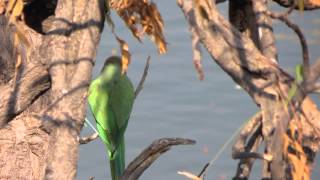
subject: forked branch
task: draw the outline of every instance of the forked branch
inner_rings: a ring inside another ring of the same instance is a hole
[[[179,145],[188,145],[195,144],[194,140],[179,138],[164,138],[156,140],[155,140],[151,145],[144,150],[129,164],[124,173],[121,179],[124,180],[134,180],[138,179],[147,168],[159,157],[164,153],[168,151],[172,146]]]

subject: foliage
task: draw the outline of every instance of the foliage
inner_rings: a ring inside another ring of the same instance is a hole
[[[115,10],[118,14],[124,21],[128,27],[131,31],[134,37],[138,39],[141,43],[141,38],[145,33],[150,36],[155,43],[158,47],[158,52],[163,55],[167,50],[165,39],[163,34],[164,24],[163,20],[159,12],[155,3],[151,2],[151,3],[146,0],[110,0],[110,7]]]
[[[28,54],[28,50],[30,46],[29,40],[27,38],[25,34],[26,34],[24,30],[21,26],[19,21],[23,18],[23,12],[24,4],[23,0],[10,0],[6,2],[5,0],[0,0],[0,15],[4,13],[6,13],[5,14],[9,20],[9,24],[13,25],[15,27],[14,30],[14,46],[17,50],[16,69],[21,65],[22,61],[22,57],[23,55],[26,60],[28,56],[28,55],[24,55],[26,50]]]

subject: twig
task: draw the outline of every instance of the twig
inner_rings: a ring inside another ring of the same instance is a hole
[[[180,175],[184,176],[189,179],[194,180],[203,180],[203,178],[198,175],[198,176],[195,175],[187,171],[178,171],[177,173]]]
[[[306,81],[305,79],[306,85],[305,83],[306,88],[305,86],[307,92],[311,92],[315,90],[315,89],[319,89],[319,84],[316,83],[316,82],[318,79],[320,75],[320,58],[318,58],[315,63],[314,63],[310,69],[310,75]]]
[[[238,137],[235,142],[232,148],[232,153],[233,159],[235,153],[241,151],[245,149],[245,145],[246,141],[250,134],[256,130],[261,123],[262,118],[262,114],[261,111],[257,113],[256,113],[248,122],[240,132]]]
[[[137,97],[143,88],[144,83],[148,74],[148,72],[150,61],[150,56],[148,56],[144,70],[143,74],[137,87],[135,91],[135,98],[137,98]]]
[[[248,178],[250,175],[253,164],[256,159],[252,158],[244,158],[239,161],[235,177],[233,178],[235,179],[244,178]],[[261,125],[260,128],[256,129],[256,130],[250,138],[245,148],[246,151],[254,152],[258,151],[258,149],[262,141],[261,130]]]
[[[79,138],[79,143],[82,144],[86,144],[98,138],[99,136],[99,134],[97,133],[93,133],[92,135],[84,137]]]
[[[314,4],[312,0],[304,0],[304,9],[302,10],[315,10],[320,8],[320,4],[315,3]],[[294,0],[272,0],[277,3],[281,6],[284,7],[288,7],[292,6],[292,1]],[[296,4],[294,4],[294,9],[299,9],[299,6]]]
[[[293,23],[288,17],[288,14],[292,11],[288,11],[288,12],[283,14],[266,11],[266,14],[270,16],[271,18],[276,19],[277,19],[283,22],[296,33],[300,41],[301,47],[302,45],[303,59],[304,75],[304,79],[308,78],[309,72],[309,56],[308,47],[306,39],[299,26]]]
[[[99,134],[97,130],[91,122],[86,118],[85,117],[85,121],[91,128],[95,133],[92,134],[92,135],[85,137],[79,138],[79,143],[82,144],[86,144],[94,140],[99,137]]]
[[[144,150],[129,164],[120,180],[134,180],[138,179],[147,168],[161,155],[169,150],[170,150],[171,146],[178,145],[186,145],[195,144],[194,140],[179,138],[164,138],[156,140],[153,143]]]
[[[217,160],[227,147],[232,141],[239,133],[248,122],[249,121],[245,121],[231,136],[222,146],[219,150],[212,158],[210,161],[211,162],[206,163],[205,165],[199,174],[200,177],[204,177],[205,176],[207,171],[210,168],[208,167],[213,167],[215,161]]]

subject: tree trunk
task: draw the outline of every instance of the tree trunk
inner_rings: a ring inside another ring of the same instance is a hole
[[[12,68],[16,59],[15,52],[11,52],[13,46],[12,39],[1,41],[1,51],[7,51],[7,54],[1,53],[1,63],[8,63],[8,71],[1,79],[0,88],[1,92],[0,119],[0,179],[75,179],[78,159],[78,137],[84,121],[86,110],[86,94],[91,75],[91,71],[95,61],[95,55],[104,23],[104,0],[61,0],[57,1],[45,1],[52,6],[43,6],[38,15],[32,14],[28,7],[37,8],[38,1],[33,1],[25,7],[25,19],[28,25],[19,20],[19,30],[24,32],[31,46],[23,48],[29,53],[20,53],[27,57],[22,59],[22,65]],[[10,37],[14,31],[6,31],[7,23],[1,23],[1,40],[5,37]],[[43,18],[35,18],[31,21],[33,17],[43,15]],[[51,11],[47,8],[53,8],[52,4],[57,7]],[[11,78],[10,82],[7,77]]]

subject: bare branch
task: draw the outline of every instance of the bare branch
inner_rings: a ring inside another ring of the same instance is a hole
[[[258,129],[261,124],[262,120],[262,114],[261,112],[257,112],[242,129],[232,148],[232,156],[234,159],[241,158],[238,154],[241,152],[246,151],[246,144],[245,146],[248,137],[255,131]]]
[[[129,164],[121,178],[123,180],[134,180],[138,179],[147,168],[161,155],[169,150],[170,150],[171,146],[178,145],[188,145],[193,144],[196,142],[194,140],[179,138],[164,138],[156,140],[151,144],[151,145],[144,150]]]
[[[143,88],[144,83],[148,74],[149,65],[150,63],[150,58],[152,57],[148,56],[145,66],[143,74],[137,87],[135,91],[135,98],[137,98],[137,97]]]
[[[318,58],[315,63],[314,63],[310,69],[310,73],[308,79],[305,80],[304,88],[306,89],[306,92],[311,92],[320,90],[319,89],[319,85],[320,84],[316,83],[320,76],[320,58]]]
[[[257,103],[262,96],[268,96],[272,99],[272,95],[262,90],[261,88],[271,77],[274,72],[277,74],[283,74],[285,71],[279,71],[280,68],[268,58],[262,55],[253,42],[248,36],[243,35],[221,16],[215,8],[214,5],[209,6],[205,5],[207,1],[197,1],[201,5],[195,5],[194,8],[191,0],[177,0],[178,4],[181,8],[190,26],[194,26],[203,44],[213,59],[221,68],[231,76],[233,80],[249,93]],[[257,75],[268,76],[260,79]],[[290,78],[290,76],[285,75],[281,78]],[[195,25],[193,25],[193,21],[196,21]]]
[[[95,133],[89,136],[79,138],[79,143],[82,144],[86,144],[98,138],[99,136],[99,134],[97,133]]]
[[[304,10],[312,10],[319,9],[320,7],[320,3],[315,0],[304,0]],[[290,7],[292,2],[292,0],[272,0],[275,2],[284,7]],[[297,4],[293,7],[296,9],[299,9],[298,5]]]
[[[274,61],[275,62],[279,61],[278,60],[277,50],[275,46],[275,40],[273,32],[272,22],[270,18],[266,15],[263,12],[267,10],[267,5],[268,1],[266,0],[252,0],[252,5],[253,11],[255,15],[256,21],[259,37],[259,48],[262,53],[267,57]]]
[[[309,73],[309,56],[308,47],[306,39],[299,26],[293,23],[288,17],[288,13],[281,14],[268,11],[266,11],[266,14],[270,16],[271,18],[276,19],[277,19],[283,22],[297,34],[301,45],[302,47],[303,60],[304,74],[304,79],[306,79],[308,77]]]

